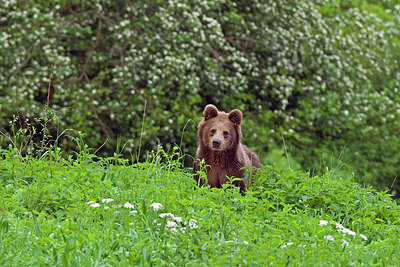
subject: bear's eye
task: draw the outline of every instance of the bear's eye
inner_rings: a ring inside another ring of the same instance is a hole
[[[216,131],[217,130],[213,129],[210,131],[211,135],[214,135]]]
[[[223,132],[224,137],[226,137],[230,134],[226,131]]]

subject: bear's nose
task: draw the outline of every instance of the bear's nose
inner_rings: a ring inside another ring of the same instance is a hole
[[[213,142],[213,147],[215,148],[219,148],[221,143],[222,142],[218,139],[214,139]]]

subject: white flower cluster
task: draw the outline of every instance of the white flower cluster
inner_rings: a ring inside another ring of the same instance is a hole
[[[281,248],[287,248],[285,247],[290,246],[294,244],[293,242],[288,242],[288,243],[283,245]]]
[[[341,224],[337,223],[335,225],[336,228],[338,233],[342,233],[345,235],[350,235],[354,237],[358,236],[357,235],[355,232],[342,226]],[[328,241],[335,241],[335,237],[332,235],[326,235],[322,237]],[[330,223],[326,220],[320,220],[318,225],[321,226],[326,226]],[[344,239],[341,239],[342,244],[342,247],[348,246],[349,244],[349,242]],[[281,246],[281,248],[285,248],[294,244],[293,242],[289,242]],[[365,235],[361,234],[358,235],[364,240],[367,241],[368,239]]]
[[[129,209],[131,209],[130,213],[133,214],[137,213],[136,209],[135,211],[134,209],[134,205],[128,202],[127,201],[124,205],[124,208]],[[96,202],[97,201],[90,201],[86,203],[93,208],[97,208],[101,207],[101,204]],[[114,199],[110,198],[105,198],[104,200],[103,198],[101,202],[106,204],[110,203],[114,201]],[[122,206],[120,205],[115,205],[112,207],[117,209],[119,208]],[[105,210],[109,210],[110,208],[109,206],[105,205],[104,208]],[[117,214],[118,210],[116,212]]]
[[[172,231],[170,232],[177,233],[179,228],[182,233],[184,233],[185,232],[185,228],[188,227],[191,229],[195,229],[198,228],[196,220],[192,219],[189,220],[184,222],[182,218],[183,217],[176,216],[172,213],[168,212],[169,213],[163,213],[159,214],[159,217],[163,219],[163,218],[167,217],[172,219],[171,220],[167,220],[166,225],[166,227]],[[159,203],[153,203],[151,206],[155,211],[159,209],[163,205]],[[158,224],[156,225],[161,226],[160,222],[157,223],[157,220],[152,221]]]
[[[356,237],[357,234],[353,231],[342,226],[341,224],[337,223],[336,224],[336,228],[338,228],[337,232],[342,233],[350,235]],[[368,239],[365,235],[361,234],[358,235],[364,240],[367,241]]]
[[[88,204],[88,205],[94,208],[96,208],[100,207],[100,204],[95,202],[96,201],[90,201],[86,203]]]
[[[171,213],[163,213],[158,216],[161,218],[163,218],[167,216],[171,217],[171,218],[177,222],[182,222],[182,218],[180,217],[173,216],[175,215]]]
[[[328,236],[324,236],[324,239],[326,239],[330,241],[334,241],[334,237],[330,235],[326,235]]]
[[[162,208],[162,204],[158,203],[152,203],[150,206],[152,207],[154,211],[156,211]]]
[[[337,230],[338,233],[343,233],[345,237],[345,235],[349,235],[355,237],[357,236],[357,233],[349,229],[338,223],[336,223],[335,226]],[[324,236],[324,239],[331,241],[333,241],[335,240],[333,236],[331,235],[326,235],[328,236]],[[320,226],[324,226],[328,225],[328,221],[324,220],[320,220],[319,224]],[[342,243],[342,247],[347,246],[349,245],[349,241],[348,243],[345,239],[341,239]],[[364,240],[367,241],[368,239],[365,235],[361,234],[358,235]]]
[[[102,203],[109,203],[115,200],[111,198],[106,198],[108,199],[102,199]]]
[[[172,213],[168,212],[169,213],[162,213],[158,216],[162,219],[166,217],[171,218],[166,221],[166,226],[171,232],[176,233],[180,230],[180,232],[185,233],[186,228],[194,229],[198,228],[197,221],[193,219],[190,219],[186,221],[183,220],[182,217],[176,216]],[[115,205],[111,208],[122,208],[122,207],[126,209],[131,210],[129,213],[134,214],[138,212],[134,209],[134,205],[127,201],[123,206],[121,205]],[[160,203],[151,203],[150,208],[155,212],[163,208],[163,205]],[[86,204],[93,208],[97,208],[101,207],[101,204],[94,201],[90,201]],[[106,198],[101,200],[101,202],[106,204],[116,201],[111,198]],[[154,223],[158,223],[156,224],[161,227],[161,223],[154,219]],[[104,206],[105,211],[106,210],[110,209],[110,206]],[[133,222],[128,224],[131,226],[136,225]],[[118,209],[115,213],[119,213]]]
[[[328,225],[328,221],[324,220],[320,220],[319,226],[320,224],[320,226],[327,225]]]

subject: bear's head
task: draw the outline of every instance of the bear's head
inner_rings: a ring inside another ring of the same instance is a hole
[[[198,136],[200,142],[205,146],[215,152],[222,152],[233,149],[239,146],[242,135],[241,130],[242,114],[240,110],[236,109],[232,110],[230,113],[220,112],[218,110],[214,105],[207,105],[204,110],[203,116],[202,120],[199,125]]]

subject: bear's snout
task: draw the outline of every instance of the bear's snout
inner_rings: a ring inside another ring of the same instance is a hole
[[[221,144],[221,141],[218,139],[214,139],[212,143],[213,143],[213,148],[219,148]]]

